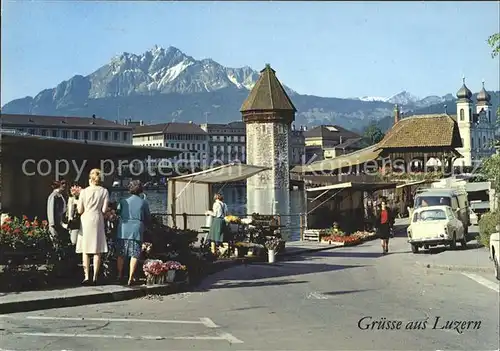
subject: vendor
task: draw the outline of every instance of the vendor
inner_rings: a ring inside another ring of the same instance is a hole
[[[227,214],[227,205],[223,201],[223,196],[220,194],[216,194],[214,197],[214,202],[213,206],[212,211],[207,211],[207,215],[213,216],[213,218],[207,238],[208,243],[213,243],[217,246],[221,245],[223,241],[226,225],[225,218]]]

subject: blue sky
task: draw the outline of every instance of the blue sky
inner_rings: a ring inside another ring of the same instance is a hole
[[[486,40],[489,35],[499,31],[499,2],[493,2],[241,2],[155,2],[81,1],[3,0],[2,5],[1,105],[13,99],[36,94],[43,89],[52,87],[76,74],[87,75],[108,62],[112,56],[123,52],[142,53],[157,44],[164,47],[175,46],[196,59],[211,58],[225,66],[238,67],[247,65],[259,70],[270,62],[283,83],[302,94],[336,97],[371,96],[389,96],[404,89],[418,96],[453,93],[460,87],[462,74],[466,76],[470,90],[479,91],[483,77],[489,90],[499,90],[499,61],[492,59]]]

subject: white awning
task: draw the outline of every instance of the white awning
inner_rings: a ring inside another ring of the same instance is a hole
[[[348,182],[344,182],[346,183],[341,183],[324,186],[305,189],[309,192],[318,191],[326,191],[336,189],[341,189],[352,188],[356,190],[363,191],[376,191],[386,189],[392,189],[396,187],[396,183],[364,183]]]
[[[261,172],[269,169],[269,168],[251,165],[230,163],[226,165],[221,166],[190,174],[170,178],[171,181],[185,181],[197,183],[216,184],[241,181],[241,180],[245,180]]]
[[[405,182],[407,183],[400,184],[395,187],[398,188],[402,188],[410,186],[422,184],[427,183],[433,182],[429,180],[418,180],[420,181]]]

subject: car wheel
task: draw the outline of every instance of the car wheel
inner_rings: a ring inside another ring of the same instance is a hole
[[[495,276],[497,280],[500,280],[500,269],[499,264],[496,257],[494,255],[493,259],[495,271]]]
[[[412,244],[411,247],[412,253],[416,254],[417,253],[419,252],[419,246],[414,244]]]
[[[451,240],[450,247],[453,250],[457,249],[456,248],[456,233],[453,233],[452,242]]]

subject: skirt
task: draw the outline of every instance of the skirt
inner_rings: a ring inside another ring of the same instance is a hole
[[[386,224],[379,224],[379,226],[377,229],[377,233],[379,238],[384,240],[388,240],[390,237],[390,227],[388,223],[384,223]]]
[[[116,255],[120,257],[130,257],[138,259],[140,257],[142,250],[142,245],[140,241],[123,239],[117,239],[116,244]]]
[[[213,218],[211,226],[208,234],[207,239],[208,240],[218,243],[223,242],[226,223],[224,218]]]

